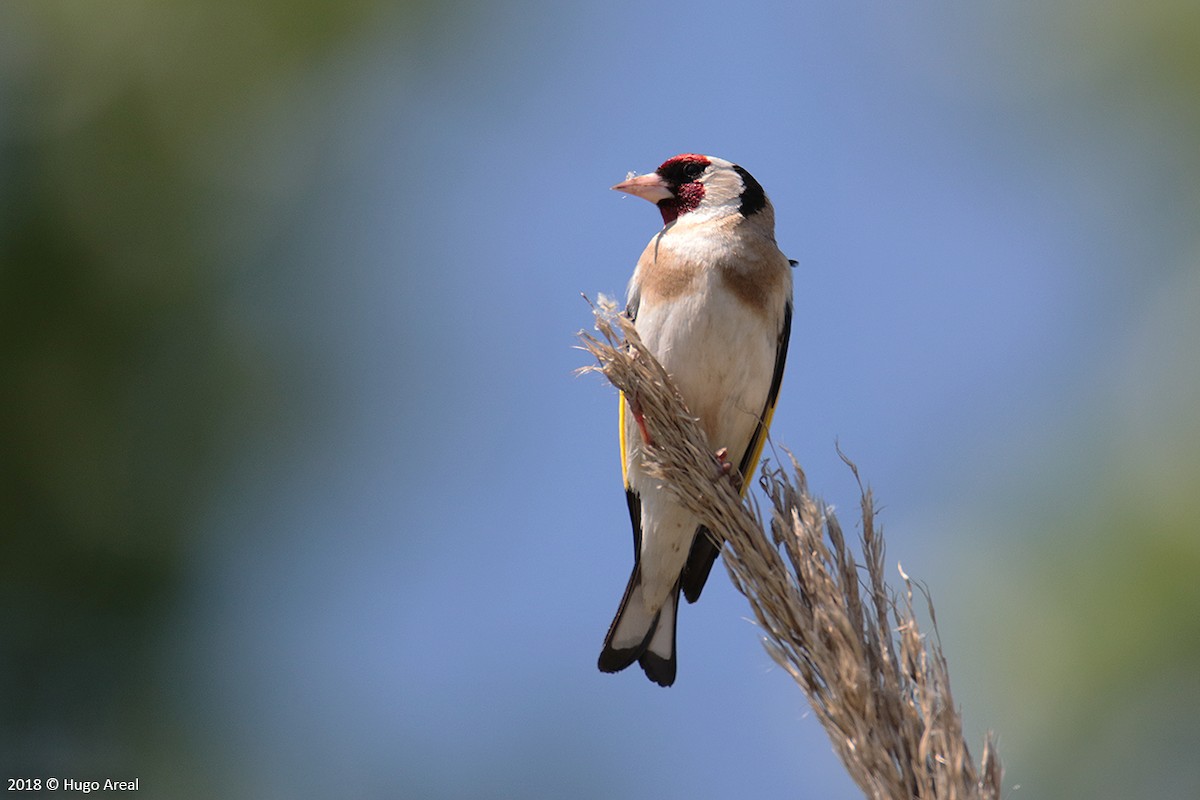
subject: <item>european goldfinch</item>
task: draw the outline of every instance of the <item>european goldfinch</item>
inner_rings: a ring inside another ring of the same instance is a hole
[[[683,153],[666,161],[652,173],[628,179],[611,188],[654,202],[665,224],[643,251],[629,284],[627,311],[644,343],[666,369],[715,451],[724,447],[744,482],[755,470],[777,400],[788,347],[792,312],[792,265],[776,245],[774,235],[774,211],[760,184],[742,167],[716,157]],[[697,601],[720,549],[697,519],[677,504],[643,468],[641,423],[622,395],[620,410],[621,460],[635,549],[633,570],[597,663],[602,672],[617,672],[637,661],[649,679],[662,686],[670,686],[676,678],[676,622],[680,590],[690,603]]]

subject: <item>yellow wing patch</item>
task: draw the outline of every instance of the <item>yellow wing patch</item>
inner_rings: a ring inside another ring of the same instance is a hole
[[[621,465],[623,484],[627,491],[630,487],[628,475],[626,428],[626,400],[623,392],[619,392],[619,440]]]
[[[778,400],[790,337],[792,314],[792,302],[785,304],[783,322],[777,342],[776,359],[771,383],[759,425],[757,425],[753,436],[741,461],[738,466],[743,478],[740,490],[741,497],[745,495],[751,479],[759,464]]]
[[[751,444],[751,448],[748,454],[750,458],[743,460],[747,465],[747,471],[742,477],[742,481],[739,490],[739,496],[744,497],[750,484],[754,472],[759,464],[775,409],[775,405],[773,404],[767,407],[763,416],[763,423],[758,436]]]

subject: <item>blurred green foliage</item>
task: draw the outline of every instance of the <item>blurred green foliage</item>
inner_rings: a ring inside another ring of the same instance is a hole
[[[183,754],[171,751],[169,720],[156,719],[149,728],[128,723],[161,715],[149,677],[152,646],[161,639],[179,586],[194,514],[205,497],[265,365],[253,343],[239,339],[224,308],[230,271],[214,231],[235,206],[238,138],[229,132],[251,109],[303,79],[303,71],[359,28],[380,3],[375,2],[33,2],[6,4],[0,11],[0,441],[0,760],[6,774],[48,774],[67,765],[78,774],[145,774],[151,751],[177,764]],[[412,2],[399,11],[414,15],[423,7]]]
[[[1011,76],[1011,86],[1038,106],[1067,116],[1071,153],[1088,152],[1111,202],[1128,216],[1115,241],[1146,240],[1131,250],[1155,253],[1155,261],[1121,263],[1128,291],[1111,319],[1116,348],[1106,354],[1089,396],[1076,398],[1070,424],[1031,445],[1019,474],[1011,474],[973,515],[1009,526],[994,536],[1012,545],[968,578],[979,624],[962,633],[975,647],[971,656],[951,665],[974,696],[987,697],[986,722],[1000,732],[1000,751],[1009,769],[1005,784],[1019,783],[1031,797],[1200,797],[1200,767],[1193,757],[1195,717],[1200,710],[1200,497],[1200,362],[1194,354],[1200,335],[1200,233],[1200,40],[1200,4],[1184,0],[1049,3],[1033,12],[1029,37],[1045,48]],[[985,598],[1003,597],[1003,615]]]

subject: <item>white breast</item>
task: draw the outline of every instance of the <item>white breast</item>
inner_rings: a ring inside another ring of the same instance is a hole
[[[743,300],[725,282],[723,265],[758,272],[790,295],[790,271],[769,237],[770,252],[764,255],[746,247],[746,241],[733,235],[737,220],[731,217],[726,223],[689,228],[671,227],[653,239],[643,254],[631,284],[630,298],[637,298],[636,327],[644,343],[670,374],[692,414],[696,416],[713,450],[727,448],[729,462],[738,467],[759,422],[772,380],[784,310],[782,297],[777,309],[764,310]],[[628,483],[640,498],[642,531],[640,554],[641,598],[648,614],[656,613],[676,586],[699,523],[670,497],[643,469],[641,434],[631,414],[626,414],[626,463]]]
[[[639,311],[636,326],[645,344],[669,372],[692,413],[697,416],[714,450],[726,446],[735,465],[749,441],[763,409],[773,376],[779,325],[738,300],[722,283],[717,270],[707,270],[699,277],[698,290],[662,303],[644,305]]]

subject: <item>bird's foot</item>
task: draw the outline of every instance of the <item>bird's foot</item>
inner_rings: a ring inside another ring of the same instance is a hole
[[[728,449],[723,447],[714,452],[718,466],[719,476],[731,476],[733,473],[733,465],[728,459]]]

